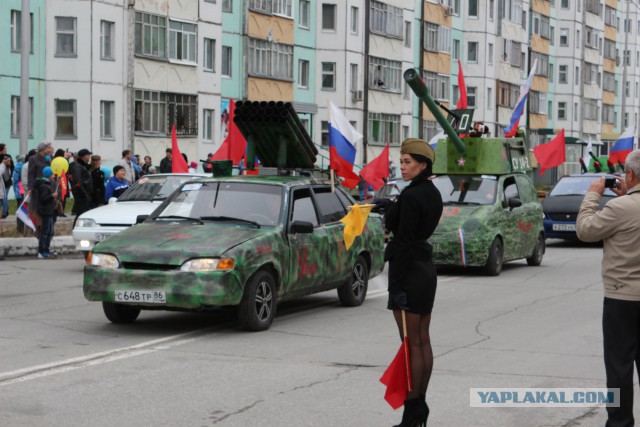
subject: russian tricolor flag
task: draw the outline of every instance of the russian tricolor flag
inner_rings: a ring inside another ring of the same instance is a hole
[[[537,57],[534,61],[531,71],[521,90],[520,96],[510,120],[509,126],[505,127],[505,137],[509,138],[515,136],[518,128],[519,121],[524,111],[525,104],[534,76],[537,66]]]
[[[343,178],[342,184],[349,188],[356,188],[360,179],[353,171],[356,151],[355,143],[363,137],[349,122],[340,109],[331,101],[329,101],[329,135],[330,169],[334,170],[337,175]]]
[[[609,157],[609,161],[613,164],[620,163],[624,163],[628,154],[634,149],[635,131],[635,126],[629,126],[620,137],[614,144],[611,150]]]
[[[28,206],[29,194],[25,199],[20,205],[16,212],[16,217],[35,232],[36,231],[36,227],[33,222],[29,211]]]

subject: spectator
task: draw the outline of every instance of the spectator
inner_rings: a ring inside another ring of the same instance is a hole
[[[9,189],[5,187],[5,182],[11,177],[10,164],[11,158],[7,155],[0,154],[0,206],[4,206],[4,202],[8,199],[8,194]]]
[[[47,259],[57,257],[50,250],[50,244],[54,234],[54,227],[57,207],[56,200],[58,193],[52,190],[52,182],[54,178],[52,168],[48,166],[43,169],[41,177],[37,178],[34,187],[38,196],[38,213],[41,218],[42,226],[39,237],[38,256],[39,259]]]
[[[158,172],[155,166],[150,166],[149,168],[150,174],[157,174]]]
[[[105,178],[104,173],[101,168],[101,156],[97,155],[92,155],[89,167],[90,172],[92,177],[92,182],[93,188],[91,208],[94,208],[105,204],[105,193],[106,195]]]
[[[27,188],[30,192],[31,196],[30,203],[30,209],[35,218],[34,224],[38,227],[40,224],[40,219],[37,213],[38,212],[37,205],[39,198],[37,194],[37,189],[34,188],[36,179],[42,177],[42,170],[51,163],[51,156],[54,152],[53,147],[51,142],[43,141],[38,144],[35,154],[29,158]]]
[[[171,147],[166,149],[166,154],[165,158],[163,158],[160,164],[160,173],[172,173],[172,151]]]
[[[213,174],[213,165],[210,163],[204,163],[203,166],[203,171],[206,173]],[[207,160],[208,162],[212,162],[213,160],[213,153],[208,153],[207,156]]]
[[[22,186],[21,179],[21,175],[22,169],[24,165],[24,160],[22,156],[18,156],[16,165],[12,175],[13,184],[14,190],[14,194],[16,201],[16,206],[19,207],[24,199],[24,190]],[[20,219],[17,219],[17,231],[22,234],[24,225]]]
[[[8,159],[9,163],[8,170],[9,168],[9,173],[8,178],[4,178],[5,196],[3,201],[2,210],[2,219],[6,218],[9,214],[9,207],[8,203],[9,199],[10,189],[13,184],[12,178],[13,176],[13,172],[15,168],[12,157],[8,154],[4,153],[4,159]],[[4,150],[6,153],[6,148]]]
[[[193,160],[190,164],[188,171],[191,174],[196,174],[197,172],[197,166],[198,166],[196,162],[194,161]]]
[[[105,201],[108,202],[110,198],[114,197],[117,198],[129,188],[129,184],[125,178],[125,172],[123,167],[119,165],[115,165],[113,169],[113,175],[109,180],[106,187],[105,197]]]
[[[149,170],[152,165],[152,160],[150,156],[144,156],[144,162],[141,167],[141,168],[145,175],[151,174]]]
[[[130,183],[135,182],[136,178],[136,172],[132,160],[133,155],[131,150],[125,149],[122,153],[122,160],[117,164],[124,168],[125,172],[125,179]]]
[[[78,216],[91,209],[93,189],[93,180],[89,168],[89,163],[92,153],[87,149],[81,149],[78,153],[77,160],[70,165],[68,176],[69,176],[69,187],[73,194],[75,200],[72,213]]]

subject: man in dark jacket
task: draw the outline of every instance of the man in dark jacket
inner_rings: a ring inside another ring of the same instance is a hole
[[[160,173],[172,173],[172,149],[167,147],[166,152],[166,157],[161,160],[160,165]]]
[[[70,165],[69,176],[70,186],[75,200],[72,213],[78,216],[87,211],[91,208],[93,189],[93,180],[89,168],[89,161],[92,153],[86,149],[81,149],[78,153],[77,161]]]
[[[38,209],[37,211],[41,218],[42,222],[42,226],[39,238],[38,259],[47,259],[57,257],[50,250],[50,244],[54,234],[54,229],[56,213],[56,203],[58,192],[52,190],[52,183],[54,176],[51,167],[46,166],[42,172],[42,177],[37,178],[34,184],[34,189],[38,195]]]

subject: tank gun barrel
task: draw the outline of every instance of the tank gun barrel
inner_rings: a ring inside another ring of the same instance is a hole
[[[415,69],[407,69],[404,73],[403,77],[407,83],[418,97],[425,103],[428,109],[432,112],[436,119],[455,146],[460,153],[466,153],[466,146],[460,138],[451,124],[446,119],[431,96],[428,94],[428,90],[424,82]]]

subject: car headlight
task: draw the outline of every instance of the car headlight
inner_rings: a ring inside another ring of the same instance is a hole
[[[234,266],[234,260],[230,258],[202,258],[198,259],[193,259],[186,262],[181,266],[180,270],[187,272],[207,272],[219,270],[231,270]]]
[[[102,254],[90,253],[90,265],[108,268],[116,269],[120,266],[118,258],[115,256],[107,254]]]
[[[83,219],[84,218],[79,218],[76,223],[76,227],[82,228],[95,227],[97,226],[97,224],[94,220],[89,218]]]

